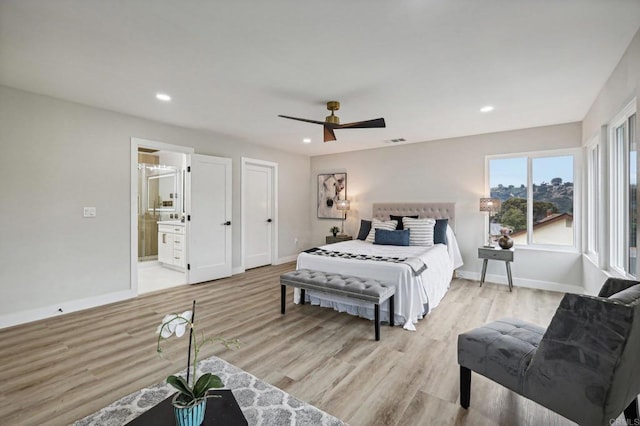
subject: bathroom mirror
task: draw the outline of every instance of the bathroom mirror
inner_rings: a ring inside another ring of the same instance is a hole
[[[179,205],[178,195],[177,190],[176,173],[175,171],[171,173],[151,176],[147,176],[148,211],[178,211]]]

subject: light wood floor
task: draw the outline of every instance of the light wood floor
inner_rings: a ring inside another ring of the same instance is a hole
[[[456,278],[440,306],[417,325],[417,332],[382,326],[380,343],[373,340],[373,327],[370,321],[315,306],[287,304],[287,314],[281,317],[279,275],[295,268],[290,264],[260,268],[227,279],[146,295],[127,301],[12,328],[0,330],[0,361],[3,367],[0,389],[0,425],[64,425],[81,418],[138,389],[161,381],[185,366],[187,339],[167,340],[163,359],[155,355],[156,328],[165,313],[187,310],[194,298],[198,301],[196,324],[209,334],[240,338],[243,346],[234,352],[218,346],[203,349],[204,357],[215,354],[237,366],[353,425],[558,425],[570,422],[478,375],[473,375],[470,410],[461,409],[458,402],[458,365],[456,359],[457,334],[503,316],[512,316],[546,326],[560,301],[562,294],[515,287],[511,294],[505,286],[487,284],[480,289],[477,282]]]

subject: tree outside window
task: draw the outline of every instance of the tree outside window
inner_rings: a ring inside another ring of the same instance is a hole
[[[560,156],[527,156],[489,159],[489,174],[490,196],[501,200],[501,211],[495,215],[492,228],[507,227],[513,229],[512,236],[517,244],[574,245],[574,237],[573,216],[574,212],[573,155],[564,155]]]

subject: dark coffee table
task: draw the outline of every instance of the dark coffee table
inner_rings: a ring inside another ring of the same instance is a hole
[[[203,425],[247,426],[248,424],[231,390],[210,390],[209,395],[219,395],[219,397],[208,398]],[[175,417],[171,401],[172,395],[127,424],[129,426],[160,426],[164,425],[171,426],[175,425]]]

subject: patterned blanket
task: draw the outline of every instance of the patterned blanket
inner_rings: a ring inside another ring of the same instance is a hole
[[[343,252],[333,251],[322,249],[317,247],[305,250],[305,253],[316,255],[338,258],[359,260],[372,261],[379,261],[384,262],[404,264],[408,266],[416,276],[420,274],[427,269],[427,265],[420,259],[416,257],[394,257],[376,256]]]

